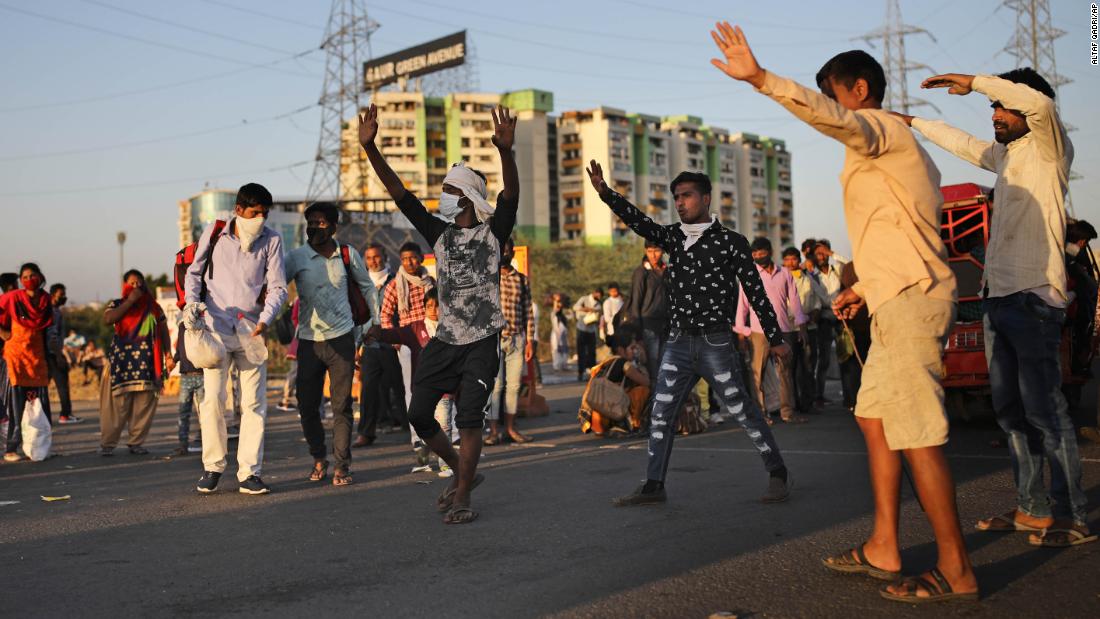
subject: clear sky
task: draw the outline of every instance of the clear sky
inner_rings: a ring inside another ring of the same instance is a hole
[[[150,273],[169,272],[178,241],[177,203],[208,186],[233,189],[248,181],[262,182],[279,198],[304,195],[317,142],[324,53],[318,50],[331,3],[315,0],[0,0],[0,45],[4,82],[0,105],[0,270],[15,270],[22,261],[38,261],[49,280],[66,282],[76,303],[119,295],[116,231],[127,231],[126,264]],[[652,114],[693,114],[716,126],[786,139],[792,155],[796,237],[825,236],[846,250],[838,175],[842,164],[842,147],[796,122],[778,105],[720,74],[708,61],[717,53],[707,31],[718,17],[741,24],[763,67],[812,85],[814,73],[833,53],[860,47],[881,58],[881,50],[851,39],[883,25],[886,2],[844,0],[808,3],[705,1],[561,0],[548,3],[467,1],[459,8],[442,0],[389,0],[367,4],[380,26],[371,43],[377,56],[466,28],[475,51],[481,90],[492,92],[536,87],[554,92],[556,112],[605,105]],[[909,61],[928,65],[938,72],[992,73],[1013,68],[1013,59],[1000,51],[1013,33],[1015,15],[995,0],[901,1],[905,22],[928,29],[937,39],[914,35],[905,41]],[[1089,3],[1077,0],[1051,0],[1054,25],[1068,33],[1055,43],[1059,72],[1075,81],[1059,89],[1064,119],[1074,126],[1075,171],[1084,177],[1070,184],[1077,215],[1100,224],[1099,129],[1093,118],[1100,95],[1100,71],[1089,62]],[[940,90],[916,92],[942,110],[922,109],[919,114],[944,118],[981,137],[991,137],[988,101],[978,94],[956,98]],[[992,184],[992,176],[958,161],[928,144],[946,183],[970,181]],[[911,93],[928,72],[916,71],[908,79]]]

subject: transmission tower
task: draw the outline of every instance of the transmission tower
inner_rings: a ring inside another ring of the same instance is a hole
[[[327,27],[321,47],[326,52],[325,73],[319,104],[321,108],[321,127],[314,168],[307,193],[307,200],[343,200],[359,180],[341,176],[342,133],[345,123],[357,116],[362,106],[361,74],[364,62],[371,57],[370,35],[380,27],[378,23],[369,18],[364,0],[333,0]]]
[[[1015,30],[1003,51],[1014,57],[1016,67],[1031,67],[1048,81],[1058,95],[1059,86],[1070,84],[1073,80],[1058,73],[1055,58],[1054,41],[1067,33],[1051,25],[1051,12],[1048,0],[1004,0],[1003,6],[1016,12]],[[1067,189],[1066,207],[1073,215],[1073,205]],[[1083,176],[1071,170],[1069,180],[1078,180]],[[1076,128],[1063,121],[1063,125],[1067,131],[1072,131]],[[1061,96],[1056,96],[1055,101],[1056,109],[1060,109]]]
[[[937,107],[926,100],[909,95],[907,73],[912,70],[925,70],[930,74],[935,72],[925,64],[910,62],[906,59],[905,38],[910,35],[923,34],[936,41],[935,37],[925,29],[903,23],[899,0],[886,0],[886,21],[883,27],[856,38],[875,48],[875,41],[881,41],[884,51],[883,62],[887,82],[885,108],[909,115],[911,108],[926,106],[939,111]]]

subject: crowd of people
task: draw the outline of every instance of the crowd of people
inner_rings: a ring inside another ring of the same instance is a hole
[[[689,431],[705,400],[711,423],[736,421],[759,454],[768,479],[761,500],[772,504],[789,498],[793,477],[771,427],[776,423],[801,424],[826,405],[826,379],[835,363],[841,377],[844,408],[853,413],[868,450],[875,519],[866,540],[822,561],[828,569],[894,581],[880,591],[884,598],[908,603],[977,598],[979,589],[962,536],[951,473],[942,450],[949,433],[941,377],[944,344],[955,319],[956,283],[940,233],[940,174],[914,133],[997,176],[991,236],[984,254],[985,339],[996,418],[1007,435],[1018,497],[1016,508],[977,522],[982,531],[1027,531],[1034,546],[1066,547],[1096,540],[1089,530],[1076,439],[1060,389],[1059,350],[1069,297],[1066,263],[1087,311],[1096,306],[1095,265],[1077,261],[1096,231],[1082,222],[1066,228],[1064,197],[1073,151],[1046,81],[1029,68],[998,75],[943,74],[926,80],[923,87],[984,94],[992,101],[995,141],[982,141],[944,123],[882,110],[886,79],[879,63],[861,50],[838,54],[817,72],[818,93],[760,67],[741,29],[721,22],[711,34],[721,53],[713,64],[844,146],[844,213],[854,260],[837,255],[827,239],[811,239],[778,252],[767,238],[748,239],[725,226],[711,213],[711,180],[702,172],[682,171],[670,184],[680,223],[658,225],[609,184],[597,160],[586,169],[594,192],[646,245],[627,291],[612,281],[571,302],[560,292],[548,299],[553,370],[570,371],[569,329],[575,331],[576,379],[588,381],[580,414],[582,429],[602,435],[644,433],[648,440],[645,482],[612,502],[620,507],[664,503],[674,436]],[[120,297],[108,304],[103,319],[115,329],[106,363],[73,334],[63,340],[65,287],[44,290],[45,276],[34,263],[0,277],[0,334],[4,342],[0,406],[8,419],[5,461],[20,461],[22,410],[37,399],[49,415],[47,387],[52,377],[62,395],[58,423],[76,423],[67,392],[68,366],[104,367],[100,401],[101,454],[109,457],[125,430],[130,453],[141,454],[165,376],[180,366],[179,454],[189,452],[190,418],[197,400],[203,472],[196,490],[214,494],[226,469],[232,418],[239,415],[236,477],[240,493],[262,495],[267,373],[266,332],[279,321],[290,320],[292,368],[278,407],[297,411],[313,463],[304,474],[317,483],[330,476],[323,408],[327,399],[332,411],[333,485],[352,485],[352,449],[370,446],[381,432],[407,422],[417,470],[453,477],[435,504],[448,525],[473,522],[472,492],[485,478],[477,469],[483,445],[530,441],[516,425],[522,371],[537,354],[536,313],[529,282],[512,264],[520,185],[513,152],[516,119],[504,107],[493,110],[494,137],[502,165],[503,188],[490,204],[484,173],[456,162],[441,187],[438,216],[431,214],[391,168],[376,143],[379,111],[372,105],[359,117],[359,140],[375,173],[436,258],[434,276],[424,267],[424,249],[414,242],[400,248],[400,268],[389,272],[384,248],[372,245],[361,255],[335,240],[340,211],[336,204],[314,203],[305,210],[307,244],[284,253],[281,236],[263,224],[273,198],[254,182],[239,189],[234,216],[204,230],[183,273],[182,317],[174,343],[164,314],[137,270],[124,274]],[[936,566],[903,580],[898,538],[899,488],[904,456],[936,541]],[[361,368],[360,420],[354,425],[352,390],[356,366]],[[298,296],[287,316],[283,310],[291,283]],[[694,398],[700,379],[706,384],[706,400]],[[1049,488],[1043,480],[1044,462],[1052,469]]]

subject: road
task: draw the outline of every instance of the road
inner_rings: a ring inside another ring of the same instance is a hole
[[[384,435],[370,449],[354,451],[356,484],[342,489],[305,480],[311,464],[295,413],[270,413],[264,475],[274,493],[259,497],[237,494],[233,464],[218,494],[203,497],[193,490],[202,469],[198,456],[168,457],[175,440],[175,401],[162,402],[149,442],[151,456],[98,457],[98,419],[91,403],[77,406],[86,423],[56,429],[55,447],[62,455],[43,462],[0,465],[0,505],[0,528],[0,616],[95,617],[114,615],[289,617],[346,615],[394,617],[704,617],[721,610],[757,617],[1100,617],[1100,543],[1061,551],[1028,547],[1025,536],[982,533],[973,530],[975,520],[1014,506],[1008,453],[989,444],[1000,434],[990,422],[955,428],[947,450],[957,482],[961,517],[983,591],[983,601],[917,609],[879,599],[877,580],[829,573],[819,559],[857,543],[869,529],[871,507],[864,452],[857,428],[848,413],[833,407],[804,425],[776,427],[795,485],[790,501],[776,506],[758,503],[766,481],[759,458],[742,432],[728,424],[699,435],[678,439],[671,466],[666,506],[614,509],[608,499],[631,490],[644,475],[645,444],[638,440],[602,440],[579,434],[575,418],[581,386],[569,383],[545,388],[552,412],[548,417],[520,422],[534,444],[486,448],[482,469],[487,479],[474,495],[481,518],[469,526],[444,526],[433,505],[444,481],[432,474],[410,474],[411,456],[406,435]],[[902,512],[903,557],[909,573],[928,567],[935,558],[929,528],[907,487]],[[1093,529],[1100,527],[1100,446],[1081,444]],[[43,502],[40,496],[72,495],[69,501]],[[1095,406],[1095,393],[1089,393],[1085,405]]]

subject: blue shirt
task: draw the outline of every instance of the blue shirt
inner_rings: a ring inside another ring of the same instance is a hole
[[[348,297],[348,272],[367,300],[374,292],[374,286],[359,254],[353,249],[349,251],[349,268],[344,266],[339,245],[330,257],[326,258],[307,244],[291,251],[286,258],[286,280],[295,282],[300,301],[297,335],[299,339],[311,341],[324,341],[334,339],[352,331],[355,326]]]
[[[238,316],[241,312],[253,322],[271,325],[287,297],[281,236],[277,232],[265,226],[248,252],[243,252],[239,237],[235,234],[234,217],[223,229],[209,258],[213,262],[211,272],[207,274],[206,322],[215,332],[235,335]],[[194,261],[187,272],[185,283],[185,302],[191,303],[200,301],[203,274],[206,268],[213,223],[203,231],[198,243]]]

